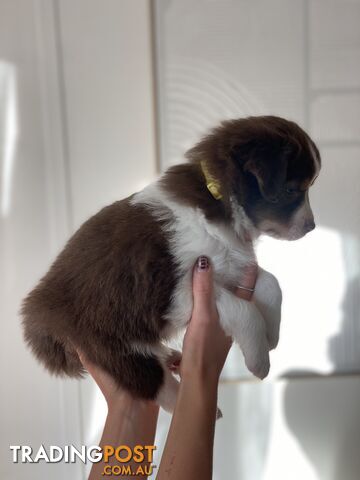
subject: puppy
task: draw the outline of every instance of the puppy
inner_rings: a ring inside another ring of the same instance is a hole
[[[222,122],[185,155],[190,162],[170,167],[159,180],[127,198],[104,208],[84,223],[68,242],[47,273],[25,299],[22,308],[24,336],[36,357],[53,373],[79,377],[84,372],[75,349],[81,349],[91,361],[99,365],[114,377],[117,383],[137,397],[157,400],[164,409],[172,411],[175,404],[178,382],[165,365],[172,352],[165,344],[188,324],[192,310],[192,268],[198,256],[207,255],[213,265],[216,302],[222,328],[240,345],[248,369],[259,378],[264,378],[269,372],[269,350],[276,347],[279,335],[281,303],[281,290],[274,276],[260,268],[252,302],[243,301],[233,294],[245,266],[256,262],[253,243],[262,234],[294,241],[316,227],[309,203],[308,190],[319,173],[321,161],[317,147],[307,134],[295,123],[275,116],[261,116]]]

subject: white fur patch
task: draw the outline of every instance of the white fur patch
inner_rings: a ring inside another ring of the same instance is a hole
[[[176,288],[171,310],[168,315],[169,322],[177,329],[185,326],[189,320],[192,309],[192,270],[197,258],[201,255],[206,255],[212,263],[215,283],[222,287],[235,286],[240,278],[242,268],[247,264],[256,260],[251,244],[245,244],[239,237],[241,225],[237,224],[238,234],[232,228],[208,222],[201,210],[180,204],[168,198],[165,192],[160,189],[156,182],[135,195],[131,202],[133,204],[144,204],[151,208],[151,212],[156,219],[168,220],[166,230],[171,252],[178,264],[178,269],[181,279]]]
[[[252,234],[256,236],[256,231],[240,206],[234,200],[232,204],[234,221],[232,225],[209,223],[200,209],[182,205],[169,198],[157,181],[135,195],[130,202],[134,205],[139,204],[147,206],[155,218],[167,221],[164,230],[169,242],[170,250],[178,265],[179,281],[175,289],[170,309],[166,316],[168,324],[163,333],[164,340],[168,340],[185,327],[190,319],[193,307],[192,288],[192,271],[197,258],[201,255],[205,255],[210,259],[213,269],[216,301],[221,323],[225,331],[235,339],[242,348],[248,368],[256,375],[262,378],[267,374],[269,367],[267,329],[270,325],[279,327],[280,318],[272,319],[268,325],[255,305],[238,298],[228,290],[238,284],[244,266],[255,261],[255,256],[251,242],[245,242],[245,232],[252,229]],[[145,352],[157,354],[158,347],[137,344],[134,348]],[[261,281],[260,277],[255,288],[261,292]],[[263,294],[268,295],[267,290],[263,288]],[[263,298],[262,302],[266,305],[267,299]],[[281,305],[281,293],[279,297]]]

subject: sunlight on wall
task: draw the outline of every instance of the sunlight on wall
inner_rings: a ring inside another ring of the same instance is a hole
[[[290,478],[293,480],[319,480],[314,468],[309,460],[300,447],[296,439],[287,426],[283,405],[284,394],[286,386],[286,382],[281,382],[274,393],[272,419],[272,427],[270,432],[267,452],[264,471],[263,480],[287,480]]]
[[[7,216],[10,210],[11,197],[12,175],[14,168],[16,143],[18,135],[17,100],[17,94],[16,75],[15,68],[11,65],[5,62],[0,61],[0,112],[2,112],[2,118],[0,117],[0,142],[2,144],[1,173],[1,213],[3,217]]]
[[[319,372],[326,373],[332,371],[333,364],[328,355],[328,342],[330,337],[337,334],[341,329],[343,319],[342,304],[345,292],[347,280],[347,273],[345,269],[342,236],[339,232],[323,227],[318,227],[315,231],[297,242],[284,242],[263,237],[258,246],[258,254],[259,264],[276,275],[280,282],[283,292],[283,303],[281,333],[281,340],[277,350],[273,353],[271,375],[275,376],[286,371],[303,370],[312,370],[315,364]]]

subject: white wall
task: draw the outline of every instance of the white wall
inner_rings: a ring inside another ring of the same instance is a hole
[[[149,2],[145,0],[136,1],[126,0],[108,0],[104,2],[97,0],[60,0],[59,5],[59,19],[61,31],[60,45],[62,54],[66,119],[71,186],[73,220],[76,227],[102,206],[129,195],[142,188],[153,179],[156,172],[155,151],[152,63],[152,46]]]
[[[109,0],[105,2],[98,0],[0,0],[0,147],[1,215],[0,316],[1,326],[0,347],[1,388],[0,403],[0,477],[8,480],[85,478],[85,469],[80,465],[12,464],[9,445],[32,445],[36,451],[41,444],[48,445],[81,444],[90,440],[89,435],[101,427],[101,418],[92,416],[92,404],[98,397],[92,382],[61,381],[48,376],[25,348],[17,314],[21,299],[47,269],[49,264],[70,234],[87,216],[106,204],[130,194],[152,180],[156,171],[149,1]]]
[[[314,135],[321,148],[325,166],[311,197],[320,228],[304,240],[290,246],[266,241],[260,251],[261,261],[281,277],[286,299],[281,345],[272,358],[273,380],[262,383],[243,382],[242,356],[234,348],[228,361],[218,400],[225,417],[216,427],[215,478],[329,480],[358,478],[359,464],[355,450],[360,434],[358,407],[360,397],[359,362],[359,186],[360,182],[358,114],[360,41],[357,25],[360,14],[359,0],[260,1],[170,0],[157,2],[157,52],[162,168],[181,159],[182,153],[206,127],[227,116],[271,112],[294,118]],[[150,1],[143,0],[0,0],[0,279],[0,363],[2,384],[0,395],[0,477],[13,480],[52,478],[85,478],[85,469],[63,465],[12,465],[8,444],[90,444],[98,441],[105,411],[104,402],[91,381],[73,382],[54,379],[44,372],[24,347],[17,313],[21,299],[46,269],[65,240],[84,219],[105,204],[136,191],[155,177],[157,171],[153,85]],[[309,374],[336,372],[336,377],[301,380],[278,380],[278,375],[294,370]],[[162,413],[156,441],[160,454],[170,416]]]
[[[45,465],[15,465],[11,463],[9,445],[29,445],[37,449],[41,443],[60,444],[79,440],[79,416],[77,410],[77,385],[73,382],[65,383],[50,377],[36,362],[25,347],[22,337],[18,312],[21,299],[48,267],[49,262],[69,233],[67,218],[67,204],[58,85],[54,21],[51,4],[39,1],[1,0],[0,5],[0,48],[1,186],[1,287],[0,316],[1,325],[0,348],[1,388],[0,403],[1,444],[0,457],[0,477],[9,479],[34,478],[46,478],[48,469]],[[68,469],[64,463],[53,467],[53,479],[61,479],[67,475]],[[74,398],[75,402],[72,409],[65,410],[66,401]]]

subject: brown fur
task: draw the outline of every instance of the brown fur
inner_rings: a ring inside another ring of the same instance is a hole
[[[296,200],[285,198],[284,191],[287,184],[297,187],[309,184],[315,170],[311,146],[320,165],[321,161],[318,149],[307,133],[294,122],[275,116],[259,116],[225,121],[215,128],[186,154],[191,164],[176,165],[167,171],[162,180],[162,185],[177,201],[201,208],[208,219],[225,221],[231,219],[230,197],[234,195],[256,227],[263,218],[286,224],[293,212],[304,200],[304,195],[297,196]],[[220,184],[223,197],[221,203],[213,198],[207,188],[200,164],[204,159],[211,176],[217,179]],[[187,188],[190,183],[193,188]]]
[[[38,359],[53,373],[80,377],[83,371],[75,349],[80,348],[90,360],[101,366],[112,375],[118,384],[137,396],[145,398],[155,398],[164,378],[163,369],[157,357],[138,354],[129,348],[132,342],[155,343],[160,341],[165,324],[164,317],[169,308],[172,294],[177,281],[176,263],[170,252],[167,237],[163,230],[163,221],[156,220],[145,207],[129,205],[130,197],[107,207],[91,218],[75,233],[53,264],[49,271],[24,301],[22,310],[25,339]],[[191,163],[173,166],[162,176],[161,185],[176,201],[202,209],[209,221],[231,223],[230,197],[235,196],[255,225],[264,217],[286,223],[289,216],[304,198],[299,196],[290,201],[283,192],[288,182],[306,186],[314,173],[314,163],[309,147],[309,141],[320,162],[318,150],[306,134],[295,123],[269,116],[227,121],[217,128],[186,154]],[[209,171],[219,182],[223,197],[221,201],[215,200],[207,190],[204,175],[200,167],[200,160],[206,160]]]
[[[170,296],[174,287],[176,267],[161,229],[161,223],[155,221],[144,207],[129,205],[129,199],[125,199],[105,208],[86,222],[72,237],[39,284],[24,301],[22,309],[25,338],[36,356],[53,373],[80,376],[83,370],[74,348],[80,348],[90,360],[100,365],[114,377],[120,385],[130,390],[134,394],[153,399],[162,382],[163,372],[157,359],[134,354],[128,349],[131,341],[156,342],[164,325],[163,316],[169,306]]]
[[[230,206],[227,202],[215,200],[207,188],[203,174],[199,164],[191,164],[189,163],[176,165],[168,169],[160,181],[161,185],[174,200],[185,204],[191,207],[197,207],[201,209],[209,221],[226,222],[230,222],[232,218]]]

